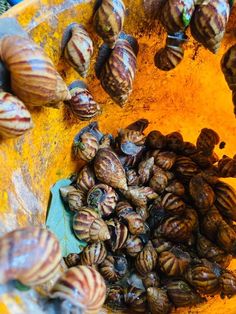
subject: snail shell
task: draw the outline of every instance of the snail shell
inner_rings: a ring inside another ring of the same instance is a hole
[[[173,181],[169,183],[167,187],[165,189],[166,192],[169,192],[174,194],[178,196],[183,196],[185,193],[185,188],[183,184],[177,180],[173,180]]]
[[[154,158],[152,157],[150,158],[149,158],[140,162],[138,168],[139,179],[139,183],[142,185],[147,184],[147,183],[150,179],[153,171],[154,162]],[[138,185],[137,183],[136,185]]]
[[[220,281],[220,285],[222,292],[223,295],[225,295],[230,298],[231,297],[236,294],[236,277],[232,272],[225,270],[221,276],[219,280]]]
[[[102,217],[107,217],[111,215],[114,211],[118,200],[118,197],[115,191],[109,186],[105,184],[98,184],[91,187],[93,188],[89,190],[87,197],[87,205],[99,212]]]
[[[118,133],[118,136],[117,141],[121,152],[127,155],[131,155],[132,156],[137,154],[143,149],[142,146],[145,142],[145,136],[140,132],[135,130],[125,129],[120,129]]]
[[[133,235],[129,235],[129,236],[125,244],[126,253],[131,256],[134,257],[138,255],[142,250],[143,248],[143,244],[142,240],[138,237]]]
[[[67,197],[68,204],[71,211],[78,211],[82,208],[81,207],[85,205],[86,197],[85,192],[78,189],[76,189],[76,190],[68,192]]]
[[[138,164],[141,160],[143,155],[144,149],[144,147],[139,153],[133,156],[129,155],[121,155],[120,154],[119,159],[124,168],[128,170],[129,169],[137,166]]]
[[[150,272],[154,270],[157,264],[158,255],[157,255],[156,251],[153,246],[150,240],[143,249],[137,256],[135,262],[135,266],[137,270],[141,275],[145,275]]]
[[[75,192],[77,190],[74,186],[70,185],[66,186],[64,186],[59,189],[60,190],[60,194],[64,202],[68,202],[68,196],[69,192]]]
[[[125,191],[126,190],[122,190],[122,194],[129,200],[130,200],[133,205],[139,207],[145,207],[147,204],[149,200],[153,200],[157,198],[158,196],[150,187],[146,187],[142,186],[141,187],[135,186],[131,186]]]
[[[173,132],[166,135],[166,140],[167,148],[172,151],[179,151],[182,147],[184,143],[183,136],[178,132]]]
[[[217,53],[220,46],[221,41],[223,38],[225,31],[226,25],[228,21],[230,11],[230,7],[228,1],[220,0],[206,1],[206,0],[197,5],[191,20],[190,26],[192,35],[196,40],[213,53]]]
[[[183,60],[184,56],[184,51],[183,47],[177,46],[167,46],[165,47],[160,49],[155,55],[154,60],[155,66],[159,69],[163,71],[169,71],[177,67],[178,64]]]
[[[85,165],[79,173],[77,178],[76,183],[77,188],[85,192],[86,194],[95,184],[95,175],[92,169],[89,165]]]
[[[77,136],[74,140],[73,145],[73,150],[74,156],[76,156],[78,158],[88,162],[94,158],[99,148],[99,144],[98,139],[94,135],[89,132],[84,132],[86,133],[81,134],[77,140]]]
[[[215,195],[216,193],[216,198],[215,205],[222,215],[236,221],[236,192],[234,188],[228,184],[223,182],[218,182],[214,187]]]
[[[85,248],[84,249],[80,255],[80,263],[83,265],[93,266],[101,264],[105,259],[107,255],[107,251],[103,242],[96,242],[98,243],[93,243],[89,245]]]
[[[94,162],[94,169],[97,179],[104,183],[113,187],[113,188],[117,188],[127,190],[127,183],[126,178],[125,171],[119,159],[115,153],[111,150],[107,148],[102,148],[104,149],[99,149],[96,155]]]
[[[198,151],[190,156],[193,161],[201,168],[203,169],[207,168],[206,169],[213,166],[214,163],[218,161],[218,157],[216,160],[216,154],[214,152],[210,155],[206,155],[203,151]]]
[[[69,268],[76,266],[80,264],[80,255],[75,253],[73,253],[69,254],[66,258],[65,256],[64,260],[66,264]]]
[[[100,272],[104,278],[110,282],[115,282],[119,280],[123,277],[124,277],[128,270],[128,264],[126,258],[123,256],[116,256],[108,255],[105,260],[101,263],[100,268]]]
[[[157,150],[160,149],[164,149],[166,145],[166,139],[164,135],[159,131],[151,131],[148,135],[146,139],[146,144],[149,149],[153,149]]]
[[[202,233],[209,239],[214,242],[217,234],[218,228],[220,224],[222,221],[222,217],[217,209],[213,208],[211,210],[207,211],[207,212],[202,219],[200,226],[201,228]]]
[[[145,229],[143,220],[140,215],[137,214],[132,207],[128,202],[122,201],[123,202],[119,202],[116,207],[116,211],[119,218],[123,218],[127,223],[128,224],[128,228],[131,234],[136,235],[141,234],[145,232]]]
[[[79,240],[89,242],[93,242],[104,241],[110,239],[110,235],[106,223],[100,218],[98,213],[97,213],[93,210],[87,207],[83,207],[74,215],[73,220],[73,229],[76,236]]]
[[[86,77],[89,69],[90,64],[90,60],[92,56],[93,52],[93,43],[88,33],[84,28],[82,25],[77,25],[79,24],[73,23],[70,28],[71,36],[65,48],[64,52],[64,56],[66,60],[82,77]]]
[[[166,211],[172,215],[181,215],[185,210],[186,205],[185,204],[180,197],[175,195],[171,193],[166,193],[168,194],[164,195],[161,201],[161,205],[165,210]]]
[[[191,158],[183,156],[179,157],[178,156],[175,163],[175,167],[176,175],[185,182],[188,182],[192,177],[198,173],[198,168],[195,162],[193,162]]]
[[[146,294],[145,290],[142,290],[132,286],[128,288],[125,294],[125,302],[126,304],[130,309],[131,310],[138,313],[147,313],[147,301]]]
[[[74,81],[69,87],[71,98],[67,103],[73,114],[81,120],[89,120],[93,118],[101,112],[101,109],[98,103],[95,102],[93,97],[91,93],[88,90],[86,84],[80,81]]]
[[[65,84],[59,74],[54,68],[52,61],[48,58],[41,47],[40,47],[31,40],[17,35],[12,36],[7,36],[1,39],[0,48],[0,58],[4,63],[11,74],[11,88],[15,95],[27,105],[32,106],[54,105],[59,103],[60,101],[69,100],[70,96],[69,92]]]
[[[138,120],[137,120],[126,127],[126,129],[138,131],[142,133],[143,133],[146,128],[148,127],[149,123],[150,122],[146,119],[142,118]]]
[[[219,173],[221,177],[231,177],[236,178],[236,159],[233,158],[233,159],[227,156],[223,156],[223,157],[218,163],[218,167]]]
[[[219,142],[220,140],[219,136],[214,130],[206,128],[203,128],[201,131],[200,135],[198,136],[196,145],[198,150],[202,151],[207,155],[211,155],[215,147]],[[214,2],[216,0],[212,1]]]
[[[33,127],[33,124],[30,113],[26,108],[24,104],[18,99],[10,94],[5,92],[0,91],[0,135],[4,137],[16,137],[22,135]]]
[[[139,182],[140,178],[136,171],[137,170],[131,169],[127,171],[126,170],[126,174],[127,182],[128,186],[135,186],[139,185]]]
[[[122,0],[102,0],[100,5],[96,11],[94,17],[93,21],[94,27],[98,35],[102,38],[104,42],[108,44],[110,48],[114,48],[119,35],[122,30],[125,16],[125,6]]]
[[[160,254],[158,262],[159,262],[160,269],[168,276],[178,276],[183,275],[183,274],[187,268],[191,260],[190,255],[182,250],[174,247],[174,248],[169,251],[165,251]]]
[[[191,306],[202,303],[202,302],[207,301],[203,298],[188,285],[185,281],[179,280],[177,281],[173,281],[168,283],[166,286],[168,296],[172,302],[173,302],[176,307],[184,307]]]
[[[218,245],[228,253],[233,253],[233,255],[235,254],[236,250],[236,233],[233,228],[228,225],[223,219],[218,226],[217,235],[216,241]]]
[[[114,286],[108,287],[107,290],[106,305],[107,305],[114,311],[118,310],[122,310],[126,309],[125,303],[124,300],[124,288],[121,286],[116,285]]]
[[[173,166],[175,162],[176,158],[176,154],[172,152],[164,151],[165,152],[160,152],[155,158],[155,164],[165,170],[170,170]]]
[[[189,156],[197,152],[197,148],[196,147],[193,143],[185,141],[180,145],[179,149],[182,155],[187,156]]]
[[[36,227],[25,227],[27,228],[17,229],[8,233],[0,238],[0,283],[4,284],[11,280],[16,279],[28,286],[33,286],[45,283],[55,276],[59,269],[61,258],[61,252],[59,243],[55,236],[50,231]]]
[[[70,301],[68,302],[74,305],[81,311],[87,314],[93,314],[97,313],[102,307],[104,303],[106,295],[106,286],[104,280],[100,274],[96,270],[91,267],[87,266],[78,266],[69,269],[62,275],[54,286],[51,293],[51,297],[55,298],[59,298]]]
[[[107,223],[110,234],[110,239],[108,242],[113,252],[124,247],[128,236],[128,230],[126,226],[118,221],[119,220],[115,219],[113,220],[109,220]]]
[[[159,237],[152,239],[152,241],[153,245],[156,250],[157,253],[159,254],[163,252],[168,251],[173,247],[173,244],[172,243],[168,241],[163,238]]]
[[[152,314],[166,314],[170,313],[171,309],[172,306],[167,294],[167,292],[163,289],[155,287],[149,287],[147,290],[147,299],[149,307]]]
[[[150,287],[159,287],[160,285],[160,279],[157,274],[156,272],[149,272],[143,279],[143,281],[142,279],[145,288],[148,289]]]
[[[168,177],[167,173],[163,170],[161,168],[157,167],[154,171],[154,175],[151,178],[149,182],[149,186],[157,193],[161,193],[164,191],[168,184]]]

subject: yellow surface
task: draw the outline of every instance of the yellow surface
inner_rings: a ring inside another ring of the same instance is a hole
[[[219,155],[225,154],[234,155],[236,150],[236,121],[233,114],[231,95],[220,69],[220,59],[225,50],[236,41],[234,26],[236,19],[236,8],[233,12],[223,44],[218,55],[213,55],[198,45],[191,39],[187,45],[184,61],[175,70],[168,73],[162,72],[156,69],[153,64],[153,58],[156,51],[164,44],[166,35],[161,25],[152,25],[144,19],[144,13],[142,9],[142,0],[125,0],[128,9],[125,30],[135,35],[139,39],[140,49],[138,60],[138,67],[133,94],[123,110],[111,101],[102,89],[99,82],[94,76],[93,67],[96,56],[97,48],[93,58],[90,75],[87,81],[90,89],[96,101],[102,105],[103,113],[98,119],[101,129],[105,132],[115,132],[117,128],[124,127],[131,122],[139,118],[147,118],[151,122],[148,130],[158,129],[164,133],[178,130],[183,134],[186,140],[194,141],[202,127],[209,127],[217,130],[222,140],[226,142],[226,148],[222,151],[218,151]],[[59,110],[46,108],[31,110],[35,128],[21,138],[7,140],[0,142],[0,163],[1,167],[0,186],[0,232],[4,232],[19,226],[42,223],[45,219],[50,187],[60,178],[64,178],[77,169],[80,165],[71,159],[71,145],[74,136],[78,130],[88,123],[74,119],[63,105]],[[91,19],[93,6],[95,1],[31,0],[26,0],[7,12],[4,16],[15,16],[36,42],[42,46],[53,61],[67,83],[79,78],[73,69],[66,65],[61,58],[60,44],[63,31],[70,22],[84,23],[93,38],[96,49],[101,42],[92,30]],[[201,313],[236,314],[236,298],[228,300],[222,300],[213,298],[205,305],[198,308],[177,311],[177,313]],[[235,180],[228,180],[235,185]],[[236,269],[236,262],[231,267]]]

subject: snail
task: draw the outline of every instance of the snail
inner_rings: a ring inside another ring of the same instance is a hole
[[[171,310],[172,306],[172,305],[169,299],[166,291],[162,288],[153,287],[149,287],[147,290],[147,300],[150,310],[152,314],[169,314]]]
[[[137,270],[141,275],[145,275],[150,272],[154,270],[157,264],[158,257],[156,251],[153,246],[151,242],[151,241],[146,244],[142,251],[137,255],[135,262],[135,266]]]
[[[100,274],[96,270],[91,267],[87,266],[78,266],[69,269],[61,276],[52,289],[51,294],[50,293],[51,298],[59,298],[63,300],[62,307],[62,312],[67,311],[73,311],[73,313],[84,313],[89,314],[98,313],[102,307],[105,301],[106,295],[106,286],[104,280]]]
[[[236,192],[234,188],[228,184],[223,182],[218,182],[214,187],[214,189],[216,197],[215,205],[216,207],[222,215],[226,217],[235,221],[236,221]]]
[[[138,120],[137,120],[134,122],[128,125],[126,128],[127,129],[141,132],[142,134],[147,127],[148,127],[149,123],[150,122],[146,119],[142,118]]]
[[[158,167],[156,167],[154,171],[154,173],[149,182],[149,186],[157,193],[161,193],[164,191],[168,184],[168,176],[166,172],[162,169]]]
[[[163,238],[159,236],[159,237],[154,238],[152,241],[153,245],[156,250],[157,253],[159,254],[163,252],[168,251],[173,247],[173,244],[169,241],[168,241]]]
[[[86,77],[89,69],[90,63],[91,58],[93,53],[93,43],[88,33],[83,26],[75,23],[72,23],[66,30],[64,34],[64,41],[68,41],[66,44],[64,51],[64,58],[82,77]]]
[[[175,167],[176,175],[185,182],[189,182],[193,176],[197,174],[198,172],[198,168],[195,162],[193,162],[191,158],[183,156],[181,156],[176,158]]]
[[[146,144],[149,149],[164,149],[166,145],[166,139],[164,135],[159,131],[152,131],[147,135],[146,140]]]
[[[228,225],[223,219],[219,224],[218,226],[216,240],[217,244],[224,250],[228,253],[235,255],[236,251],[236,233],[233,228]]]
[[[54,277],[58,273],[61,259],[61,252],[59,243],[55,236],[48,230],[37,227],[24,227],[26,228],[17,229],[4,235],[0,239],[0,283],[4,284],[11,280],[15,279],[28,286],[33,286],[45,283]]]
[[[90,207],[95,209],[103,218],[106,217],[110,216],[114,211],[118,200],[118,197],[115,191],[109,186],[105,184],[97,184],[92,187],[89,191],[87,195],[87,203]]]
[[[168,213],[172,215],[181,215],[185,210],[186,205],[185,204],[180,197],[175,195],[171,193],[167,193],[162,197],[161,204],[162,208]]]
[[[220,281],[221,293],[222,296],[226,296],[229,298],[236,294],[236,277],[234,273],[227,270],[226,269],[220,277],[219,280]]]
[[[0,109],[1,107],[0,114],[0,135],[4,137],[16,137],[22,135],[33,127],[32,119],[30,113],[22,102],[17,98],[13,96],[9,93],[1,91],[0,87]]]
[[[85,165],[80,171],[76,179],[76,184],[77,188],[85,192],[86,194],[95,184],[95,179],[96,181],[95,175],[93,170],[90,165]]]
[[[166,135],[166,141],[167,149],[172,150],[170,151],[178,152],[182,148],[184,143],[183,136],[178,132],[173,132]]]
[[[110,48],[114,48],[119,35],[122,30],[125,16],[125,6],[122,0],[103,0],[98,4],[100,5],[95,8],[95,12],[93,20],[94,27],[98,35],[103,39],[105,43],[107,43]]]
[[[82,191],[78,189],[76,189],[76,190],[68,192],[67,197],[68,204],[71,211],[79,211],[81,207],[83,207],[85,205],[86,197],[85,193]]]
[[[117,285],[113,285],[107,288],[107,294],[105,303],[114,311],[118,310],[122,310],[126,309],[126,306],[124,300],[124,288],[121,286]]]
[[[218,167],[219,173],[221,177],[231,177],[236,178],[236,157],[232,158],[231,158],[227,156],[223,156],[223,157],[218,163]]]
[[[95,243],[89,244],[88,246],[84,248],[84,249],[80,255],[80,264],[85,265],[91,266],[95,266],[101,264],[105,259],[107,255],[107,251],[103,242],[97,242]]]
[[[85,133],[80,132],[75,136],[72,149],[73,149],[73,154],[76,158],[81,159],[85,161],[89,161],[93,159],[95,156],[99,148],[99,143],[97,139],[93,134],[88,131],[89,132],[83,132]]]
[[[67,185],[69,186],[64,186],[59,189],[61,197],[62,197],[63,201],[67,203],[68,201],[68,195],[70,192],[74,192],[78,190],[73,186],[71,185]]]
[[[131,94],[133,86],[133,81],[135,76],[136,68],[136,58],[138,51],[138,44],[135,38],[129,35],[122,33],[116,43],[114,49],[110,52],[108,57],[102,57],[102,53],[100,52],[97,60],[96,67],[96,72],[97,76],[101,82],[102,87],[109,95],[113,100],[116,103],[122,107],[127,101],[130,94]],[[99,51],[104,51],[104,48],[101,50]]]
[[[71,253],[65,257],[64,260],[68,268],[70,268],[76,266],[80,264],[80,255],[76,253]]]
[[[127,129],[121,129],[118,131],[118,135],[117,139],[120,151],[124,154],[133,156],[134,155],[138,154],[142,149],[143,144],[144,146],[145,140],[145,136],[139,131]]]
[[[130,235],[129,236],[125,244],[126,253],[129,255],[133,257],[137,256],[142,250],[144,246],[142,241],[138,236]]]
[[[140,177],[137,172],[136,170],[132,169],[128,170],[126,172],[127,185],[130,186],[135,186],[139,185]]]
[[[122,218],[128,225],[129,232],[134,235],[136,235],[144,233],[145,231],[144,223],[140,215],[137,214],[132,207],[128,202],[124,202],[120,201],[122,202],[118,202],[116,208],[116,212],[119,218]]]
[[[109,246],[110,246],[112,251],[115,252],[115,251],[124,247],[128,236],[128,230],[126,226],[118,221],[119,220],[115,219],[113,220],[109,220],[107,223],[110,234],[110,238],[108,242]]]
[[[160,279],[155,271],[151,272],[150,272],[142,279],[144,287],[147,289],[150,287],[159,287],[161,284]]]
[[[212,129],[204,128],[201,131],[200,135],[198,136],[196,145],[198,150],[203,151],[203,153],[207,155],[211,155],[215,147],[220,141],[219,135],[213,130]],[[216,0],[212,1],[214,2]]]
[[[205,298],[203,298],[188,285],[185,281],[181,280],[176,280],[168,283],[166,286],[168,296],[173,303],[176,307],[182,307],[191,306],[202,303],[206,301]]]
[[[195,153],[197,152],[197,150],[196,146],[192,143],[187,141],[183,141],[179,147],[179,150],[183,156],[190,156]]]
[[[127,190],[127,183],[125,173],[125,171],[119,159],[115,153],[111,150],[107,148],[102,148],[104,149],[99,149],[96,155],[94,162],[94,169],[97,179],[106,184],[112,186],[110,187],[117,188]]]
[[[139,187],[135,186],[131,186],[126,190],[122,190],[122,194],[129,200],[130,200],[133,205],[139,207],[144,207],[146,206],[148,201],[156,199],[158,195],[149,187],[145,187],[143,186]]]
[[[138,166],[139,181],[137,182],[140,183],[142,185],[147,184],[151,177],[153,171],[154,161],[154,157],[150,157],[152,158],[149,158],[140,162]],[[136,185],[138,185],[137,183]]]
[[[98,115],[101,111],[99,104],[95,102],[92,95],[89,91],[86,84],[84,82],[80,81],[75,81],[67,88],[69,88],[71,99],[66,103],[74,115],[80,119],[81,120],[89,120],[93,118]]]
[[[224,35],[229,16],[230,10],[229,2],[226,0],[215,0],[211,1],[201,1],[196,7],[191,20],[190,26],[192,35],[196,40],[213,53],[217,53]]]
[[[170,170],[173,166],[175,162],[176,158],[176,154],[172,152],[166,151],[162,152],[160,152],[155,158],[155,164],[165,170]]]
[[[79,240],[89,242],[93,242],[104,241],[110,239],[110,235],[106,224],[95,211],[87,207],[83,207],[74,215],[73,220],[73,229],[76,236]]]
[[[119,155],[119,159],[121,163],[126,170],[128,170],[132,168],[137,166],[139,163],[141,161],[144,150],[144,147],[140,152],[135,155],[131,156],[132,155],[123,155],[125,154]]]
[[[213,164],[217,162],[218,161],[218,157],[215,153],[209,154],[211,155],[207,155],[202,151],[197,151],[197,152],[193,154],[190,156],[191,158],[197,165],[203,169],[207,169],[213,166]]]
[[[173,181],[169,183],[165,189],[166,192],[172,193],[178,196],[183,196],[185,193],[185,188],[183,184],[177,180],[173,180]]]
[[[17,35],[13,35],[11,36],[6,36],[1,39],[0,46],[0,60],[2,60],[11,74],[11,89],[16,96],[27,105],[32,106],[57,106],[60,101],[69,100],[71,97],[69,92],[64,82],[57,71],[55,69],[51,60],[46,55],[41,47],[40,47],[31,40]]]
[[[106,258],[100,265],[100,266],[99,270],[103,277],[110,282],[115,282],[119,280],[126,275],[126,274],[128,270],[128,264],[127,259],[123,256],[118,256],[120,255],[114,256],[113,256],[110,254],[108,254]]]
[[[213,208],[208,211],[207,212],[202,219],[200,226],[201,228],[202,233],[209,239],[214,242],[217,234],[218,228],[220,224],[222,221],[222,217],[219,212],[216,208]]]
[[[124,300],[125,298],[125,303],[131,311],[137,312],[140,313],[147,313],[147,299],[146,295],[145,290],[139,289],[135,287],[132,286],[126,289],[128,290],[125,293]]]

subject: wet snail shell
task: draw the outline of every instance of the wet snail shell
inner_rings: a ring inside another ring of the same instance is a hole
[[[64,186],[59,189],[60,190],[60,194],[64,202],[68,202],[68,196],[69,192],[75,192],[77,190],[74,186],[70,185],[68,186]]]
[[[95,13],[93,21],[94,27],[97,33],[104,41],[104,42],[108,44],[110,48],[114,48],[119,35],[122,30],[125,16],[125,6],[122,0],[116,0],[118,1],[110,0],[102,0],[99,7],[94,9],[97,9]]]
[[[86,201],[86,197],[85,192],[82,191],[78,189],[76,189],[76,190],[68,192],[67,197],[68,204],[71,211],[78,211],[84,206]]]
[[[154,163],[154,158],[152,157],[150,158],[149,158],[140,162],[138,168],[139,180],[140,185],[147,184],[147,183],[150,179],[152,174]],[[138,185],[137,183],[136,185]]]
[[[123,277],[124,277],[128,270],[128,264],[127,259],[123,256],[116,256],[108,255],[105,260],[101,263],[99,270],[103,277],[110,282],[115,282],[119,280]]]
[[[220,282],[221,291],[222,291],[221,293],[224,297],[225,295],[229,298],[236,294],[236,278],[235,274],[231,272],[226,270],[227,271],[224,271],[219,280]]]
[[[215,147],[219,142],[220,140],[219,136],[214,130],[206,128],[203,128],[201,131],[200,135],[198,136],[196,145],[198,150],[202,151],[207,155],[213,154],[212,153]]]
[[[208,211],[207,212],[202,219],[200,226],[203,234],[212,241],[214,242],[218,231],[218,228],[220,224],[222,221],[222,217],[217,209],[213,208]]]
[[[153,200],[157,198],[159,196],[151,189],[153,188],[143,186],[139,187],[140,186],[129,186],[127,190],[123,190],[121,191],[124,196],[129,200],[130,200],[133,205],[139,207],[145,207],[147,204],[149,200]]]
[[[121,286],[116,285],[107,288],[107,294],[105,303],[110,307],[111,307],[113,311],[119,310],[123,310],[126,308],[124,300],[124,288]]]
[[[165,138],[166,138],[166,142],[167,146],[168,149],[175,152],[178,151],[179,151],[180,148],[182,148],[184,142],[183,137],[180,132],[173,132],[168,134],[167,134]]]
[[[93,266],[101,264],[105,259],[107,255],[107,251],[103,242],[96,242],[98,243],[93,243],[87,246],[80,254],[80,264],[84,265]]]
[[[75,253],[73,253],[69,254],[66,258],[65,256],[64,260],[66,264],[69,268],[76,266],[80,264],[80,255]]]
[[[177,176],[185,182],[188,182],[192,177],[198,173],[198,168],[195,162],[193,162],[191,158],[183,156],[181,157],[177,157],[175,164],[175,169]]]
[[[73,144],[73,148],[72,146],[74,156],[78,158],[88,162],[94,158],[99,148],[99,143],[97,139],[94,135],[89,132],[86,132],[82,134],[82,135],[75,138]]]
[[[146,119],[142,118],[132,123],[125,128],[127,129],[137,131],[138,131],[142,133],[143,133],[146,128],[148,127],[149,123],[150,122]]]
[[[140,177],[137,173],[136,170],[132,169],[128,170],[126,172],[127,185],[130,186],[135,186],[139,185]]]
[[[176,159],[176,154],[172,152],[164,151],[165,152],[160,152],[155,158],[155,164],[165,170],[170,170],[174,164]]]
[[[5,284],[10,280],[16,279],[28,286],[33,286],[45,283],[55,276],[55,274],[59,271],[59,267],[61,259],[61,252],[59,243],[55,236],[48,230],[36,227],[24,227],[26,228],[17,229],[7,234],[0,238],[0,280],[1,284]]]
[[[104,241],[110,239],[110,235],[106,224],[99,216],[99,214],[94,211],[94,210],[87,207],[83,207],[74,215],[73,220],[73,229],[76,236],[79,240],[89,242],[93,242]]]
[[[141,275],[145,275],[150,272],[154,270],[157,264],[158,255],[157,255],[156,251],[153,246],[151,242],[148,242],[141,252],[137,255],[135,262],[135,266],[137,270]]]
[[[177,180],[173,180],[173,181],[169,183],[167,187],[165,189],[166,192],[169,192],[174,194],[178,196],[183,196],[185,193],[185,188],[183,184]]]
[[[126,253],[131,256],[134,257],[138,255],[142,250],[144,246],[142,240],[138,237],[133,235],[129,235],[129,236],[125,244]]]
[[[217,232],[217,236],[216,240],[218,245],[224,250],[228,253],[233,253],[233,255],[235,254],[236,250],[236,233],[233,228],[228,225],[223,219],[219,224]]]
[[[167,213],[171,214],[172,215],[181,215],[185,210],[186,205],[185,204],[180,197],[175,195],[171,193],[166,193],[168,194],[164,195],[161,201],[161,205]]]
[[[142,147],[145,141],[145,136],[140,132],[135,130],[125,129],[121,129],[118,131],[118,135],[117,140],[120,151],[124,154],[133,156],[134,155],[138,154],[142,149]]]
[[[159,287],[160,285],[160,279],[157,274],[156,272],[149,272],[142,280],[145,288],[148,289],[150,287]]]
[[[166,172],[160,168],[155,168],[154,173],[154,174],[151,178],[149,182],[149,186],[157,193],[161,193],[164,191],[168,184],[168,176]]]
[[[233,158],[233,159],[227,156],[223,156],[223,157],[218,163],[218,167],[219,173],[221,177],[231,177],[236,178],[236,159]]]
[[[152,314],[166,314],[170,313],[172,306],[172,305],[169,299],[166,291],[162,288],[153,287],[149,287],[147,290],[147,299],[150,310]]]
[[[215,205],[222,215],[236,221],[236,192],[233,187],[226,183],[222,182],[218,182],[214,187],[215,195],[216,193],[216,198]]]
[[[66,45],[64,52],[64,56],[66,60],[82,77],[86,77],[89,69],[90,64],[90,60],[92,56],[93,52],[93,43],[89,35],[82,25],[74,23],[66,30],[65,36],[68,31],[70,34],[70,38]]]
[[[109,186],[105,184],[97,184],[99,185],[94,185],[89,191],[87,197],[87,205],[99,212],[102,217],[106,217],[110,215],[114,212],[118,198],[118,197],[115,191]]]
[[[153,245],[156,250],[157,253],[159,254],[163,252],[168,251],[173,247],[173,244],[172,243],[168,241],[163,238],[159,237],[152,239],[152,241]]]
[[[32,119],[30,113],[22,102],[17,98],[8,93],[1,91],[0,87],[0,109],[1,107],[0,114],[0,136],[7,137],[16,137],[22,135],[33,127]]]
[[[166,139],[164,135],[159,131],[151,131],[148,135],[146,139],[146,145],[147,145],[149,149],[161,149],[165,148],[166,144]]]
[[[107,223],[110,234],[110,238],[108,242],[109,246],[110,246],[112,251],[115,252],[115,251],[124,247],[128,236],[128,230],[126,226],[118,221],[119,220],[115,219],[113,220],[109,220]]]
[[[177,46],[167,46],[165,47],[160,49],[155,55],[154,60],[155,66],[159,69],[163,71],[169,71],[177,67],[178,64],[183,60],[184,56],[184,51],[183,47]]]
[[[88,165],[85,165],[81,170],[78,175],[77,177],[76,184],[77,188],[85,192],[86,194],[95,184],[95,175],[92,168]]]
[[[125,173],[125,171],[119,159],[115,153],[111,150],[107,148],[102,148],[104,149],[99,149],[96,155],[94,162],[94,169],[97,179],[106,184],[109,185],[114,188],[118,188],[126,190],[127,188],[127,183]]]
[[[106,286],[104,280],[100,274],[96,270],[91,267],[87,266],[79,266],[71,268],[62,275],[54,286],[51,292],[51,298],[60,298],[67,301],[71,306],[73,304],[77,309],[78,311],[82,311],[88,314],[97,313],[102,307],[105,301],[106,295]]]
[[[133,311],[139,313],[146,313],[147,299],[145,290],[139,289],[135,287],[131,286],[132,287],[129,287],[125,293],[125,304]]]
[[[193,161],[200,167],[203,169],[207,168],[212,167],[212,166],[217,160],[215,158],[216,156],[213,152],[211,155],[207,155],[202,151],[198,151],[190,156]]]

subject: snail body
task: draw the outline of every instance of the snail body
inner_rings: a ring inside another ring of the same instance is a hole
[[[236,278],[235,274],[229,271],[225,270],[221,276],[219,280],[220,281],[220,285],[222,290],[222,295],[225,296],[225,295],[230,298],[231,297],[236,294]]]

